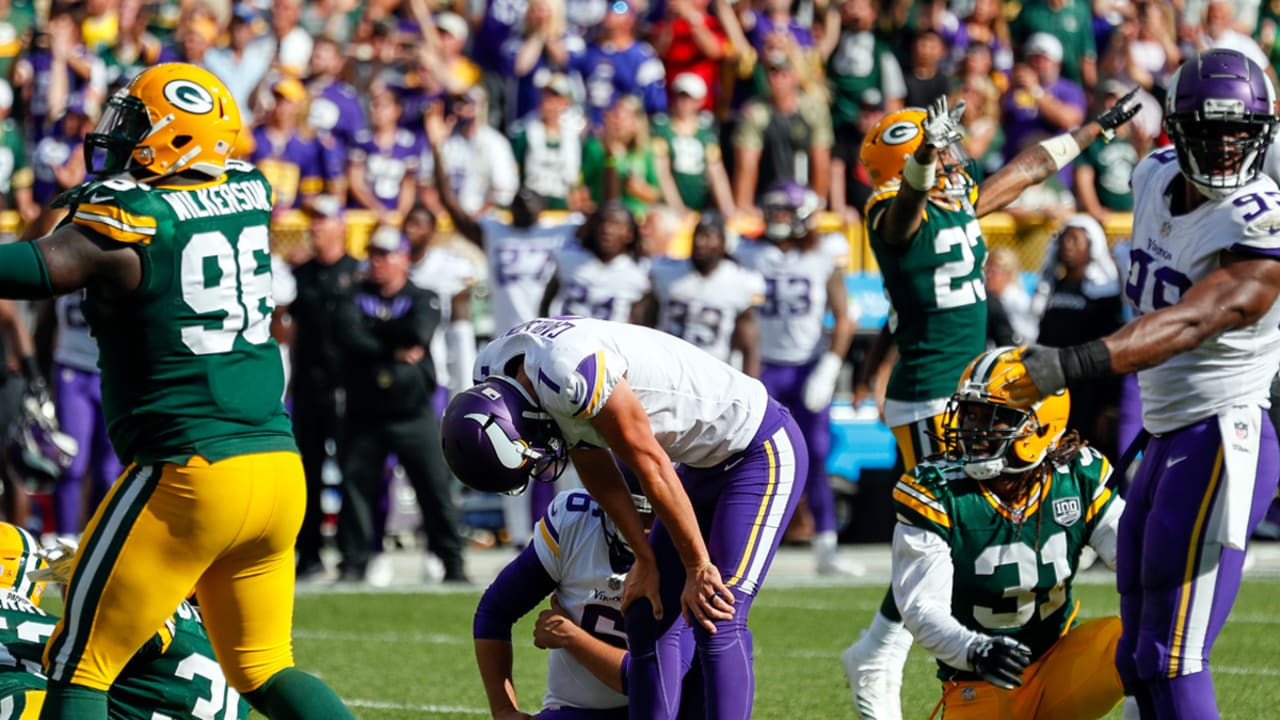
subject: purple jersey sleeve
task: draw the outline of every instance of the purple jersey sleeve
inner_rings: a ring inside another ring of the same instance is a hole
[[[524,616],[555,591],[556,584],[541,563],[531,543],[511,562],[503,569],[481,597],[473,621],[473,635],[475,639],[511,640],[511,629],[518,619]]]

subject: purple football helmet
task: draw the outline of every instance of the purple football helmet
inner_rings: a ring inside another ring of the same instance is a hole
[[[17,420],[12,427],[4,447],[4,455],[10,467],[32,490],[46,489],[60,478],[69,468],[79,449],[77,441],[69,435],[60,431],[53,405],[45,392],[26,396]]]
[[[1175,147],[1180,167],[1187,179],[1210,198],[1222,197],[1251,181],[1261,172],[1266,151],[1276,131],[1278,119],[1274,111],[1275,91],[1264,71],[1245,55],[1235,50],[1214,49],[1185,62],[1174,74],[1166,100],[1164,127]]]
[[[809,229],[808,221],[820,207],[820,199],[812,190],[793,180],[780,180],[771,185],[762,198],[761,205],[766,225],[765,236],[770,242],[782,242],[804,237]]]
[[[567,450],[557,425],[516,380],[502,376],[492,376],[479,384],[456,395],[449,404],[442,419],[441,430],[444,457],[455,475],[468,487],[484,492],[511,494],[521,494],[531,480],[553,482],[566,470]]]

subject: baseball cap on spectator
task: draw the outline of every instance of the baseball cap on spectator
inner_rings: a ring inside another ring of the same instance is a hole
[[[541,89],[551,92],[562,97],[568,97],[572,95],[572,88],[568,77],[562,73],[550,73],[541,85]]]
[[[869,88],[860,94],[858,98],[858,103],[861,110],[868,111],[877,111],[886,109],[884,93],[877,88]]]
[[[406,253],[410,252],[409,242],[398,228],[387,225],[383,225],[376,229],[369,239],[368,248],[369,252],[401,252]]]
[[[259,14],[257,10],[251,6],[245,3],[237,3],[234,8],[231,20],[250,24],[258,20]]]
[[[685,94],[696,100],[701,100],[705,98],[707,94],[707,87],[705,81],[698,75],[691,73],[681,73],[675,77],[672,83],[672,88],[673,94]]]
[[[326,194],[322,194],[315,197],[311,202],[309,208],[312,219],[321,218],[328,218],[333,219],[342,218],[344,213],[341,202],[334,196]]]
[[[287,100],[295,102],[304,102],[307,97],[307,91],[300,81],[291,77],[285,76],[275,82],[271,87],[272,93]]]
[[[767,69],[784,69],[790,67],[790,60],[786,53],[782,51],[774,51],[766,54],[764,58],[764,64]]]
[[[1036,32],[1029,37],[1024,47],[1025,55],[1029,58],[1035,55],[1043,56],[1054,62],[1061,62],[1063,57],[1063,46],[1060,40],[1050,34],[1042,32]]]
[[[435,21],[439,30],[465,42],[468,38],[469,34],[467,23],[462,17],[454,13],[446,12],[436,16]]]

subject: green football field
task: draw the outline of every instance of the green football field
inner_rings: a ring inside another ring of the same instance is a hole
[[[324,677],[353,708],[357,717],[374,719],[487,717],[487,707],[472,655],[471,616],[481,588],[463,592],[348,594],[307,593],[299,597],[294,631],[299,665]],[[757,687],[755,719],[853,718],[853,711],[838,657],[878,606],[884,587],[862,585],[841,587],[767,587],[753,606],[751,624],[755,639]],[[1280,627],[1280,577],[1248,578],[1214,653],[1214,674],[1224,719],[1275,717],[1280,703],[1280,658],[1276,632]],[[536,710],[543,690],[545,654],[532,646],[530,617],[516,627],[515,679],[523,710]],[[932,661],[916,648],[909,659],[903,694],[904,717],[910,720],[928,718],[940,693]],[[1083,603],[1081,618],[1117,613],[1118,603],[1113,589],[1100,577],[1096,584],[1076,585],[1077,596]],[[1120,718],[1119,709],[1107,717]]]

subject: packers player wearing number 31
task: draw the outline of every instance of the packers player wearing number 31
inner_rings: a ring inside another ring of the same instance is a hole
[[[940,450],[941,420],[946,406],[967,364],[985,349],[987,313],[983,269],[987,249],[977,219],[1011,204],[1023,191],[1061,169],[1099,136],[1108,137],[1139,110],[1133,91],[1091,122],[1025,149],[978,187],[969,171],[969,162],[960,143],[964,102],[949,110],[946,96],[939,97],[928,109],[909,108],[887,115],[867,135],[860,152],[874,188],[865,213],[871,246],[880,267],[891,305],[888,329],[900,353],[888,384],[883,414],[897,441],[905,471]],[[891,594],[887,594],[879,613],[861,639],[845,651],[843,661],[858,712],[864,720],[893,720],[902,716],[898,694],[911,636],[904,630]]]
[[[344,719],[353,717],[327,685],[292,667],[293,548],[305,503],[304,479],[290,424],[282,405],[283,375],[278,348],[269,335],[271,274],[268,232],[272,203],[270,186],[254,166],[228,159],[241,128],[240,112],[225,85],[207,70],[175,62],[149,68],[108,100],[102,119],[85,141],[87,166],[98,178],[63,194],[68,215],[54,232],[33,242],[0,246],[0,297],[43,298],[85,289],[84,314],[100,346],[103,403],[112,445],[127,468],[87,525],[67,590],[65,612],[44,652],[49,688],[41,718],[95,720],[108,718],[107,691],[126,663],[195,587],[213,648],[230,684],[268,718]]]

